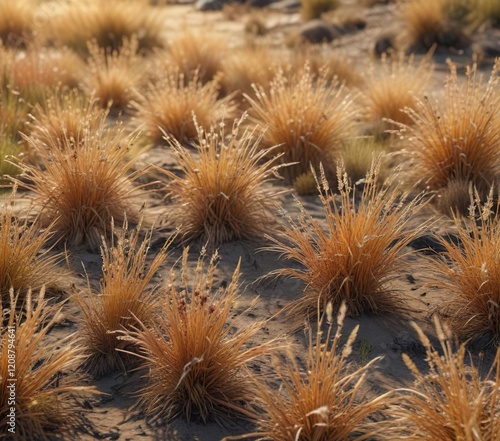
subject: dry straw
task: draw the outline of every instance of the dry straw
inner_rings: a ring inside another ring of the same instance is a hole
[[[264,325],[260,322],[254,322],[243,327],[232,313],[238,290],[239,266],[235,269],[232,279],[225,288],[216,288],[214,278],[217,257],[215,253],[207,266],[203,249],[192,277],[188,267],[188,248],[183,252],[180,284],[172,268],[170,283],[166,286],[167,294],[150,324],[141,323],[136,330],[127,332],[125,338],[135,345],[139,346],[147,384],[140,392],[138,405],[145,413],[148,421],[162,424],[181,415],[188,420],[199,418],[205,422],[212,420],[219,422],[239,416],[253,417],[256,413],[247,404],[254,399],[256,392],[249,365],[274,347],[273,342],[250,345],[252,339]]]
[[[167,256],[167,249],[171,241],[167,241],[150,262],[148,254],[153,231],[148,232],[141,240],[140,223],[135,229],[129,230],[126,221],[121,231],[117,231],[112,224],[112,233],[116,238],[109,246],[104,241],[101,250],[103,265],[103,274],[99,293],[95,294],[88,283],[87,295],[79,294],[73,298],[82,311],[82,322],[79,332],[87,354],[85,366],[94,376],[99,377],[117,369],[125,370],[131,366],[131,356],[117,349],[135,350],[130,343],[119,339],[117,331],[131,329],[139,323],[148,323],[154,313],[156,288],[149,285]]]
[[[414,386],[407,389],[397,390],[398,394],[394,404],[387,413],[392,417],[386,422],[385,439],[391,440],[440,441],[472,440],[476,441],[496,441],[500,432],[500,348],[491,369],[484,379],[476,366],[466,364],[466,349],[462,344],[455,353],[448,330],[440,325],[436,319],[436,328],[440,344],[439,350],[434,348],[419,326],[415,327],[426,350],[428,370],[423,373],[405,353],[402,357],[415,378]]]
[[[82,386],[83,378],[76,371],[83,358],[82,346],[73,333],[63,338],[48,340],[47,336],[61,313],[61,304],[50,304],[44,297],[44,288],[35,297],[29,289],[22,304],[24,312],[19,314],[16,303],[19,299],[14,297],[14,290],[10,291],[10,308],[6,308],[6,321],[0,328],[0,385],[2,392],[0,396],[0,431],[7,439],[18,440],[35,440],[48,441],[63,434],[76,440],[84,430],[88,432],[89,428],[82,409],[82,396],[97,392],[93,387]],[[10,395],[8,386],[12,384],[9,368],[11,351],[15,351],[15,435],[9,436],[7,422],[11,406],[8,402]],[[14,349],[9,350],[10,339],[12,335],[12,328],[15,336]],[[0,302],[0,308],[9,304]]]
[[[271,154],[283,153],[280,163],[297,163],[281,171],[288,183],[292,184],[299,175],[309,171],[311,164],[316,168],[321,161],[327,171],[331,171],[338,157],[343,141],[352,135],[355,123],[356,107],[352,98],[336,80],[330,81],[325,70],[317,76],[312,74],[308,64],[288,81],[283,71],[279,72],[270,85],[270,90],[261,86],[255,88],[255,98],[245,95],[252,107],[250,113],[253,122],[267,128],[261,143],[264,148],[276,147]]]
[[[382,186],[378,179],[382,157],[378,156],[373,162],[364,182],[364,186],[359,202],[341,163],[337,168],[339,199],[330,189],[324,173],[317,179],[321,202],[325,218],[325,224],[313,216],[297,200],[301,213],[296,221],[289,217],[282,238],[270,238],[275,244],[271,249],[279,253],[288,260],[297,263],[300,267],[287,267],[274,271],[269,274],[288,276],[301,280],[306,284],[304,295],[288,307],[289,312],[302,316],[305,311],[314,312],[319,304],[322,310],[330,301],[335,309],[345,301],[349,315],[358,315],[366,313],[392,313],[403,310],[404,303],[390,284],[398,275],[398,271],[405,266],[406,246],[426,228],[426,222],[414,227],[408,222],[423,207],[423,193],[411,199],[408,194],[401,192],[395,184],[399,176],[396,172]]]
[[[257,135],[258,129],[238,134],[243,118],[234,122],[231,134],[226,137],[223,126],[218,133],[214,130],[206,131],[197,126],[198,136],[195,154],[175,140],[170,141],[182,172],[181,176],[167,170],[161,170],[170,179],[167,183],[167,190],[175,205],[170,217],[186,240],[202,239],[216,245],[234,240],[261,238],[265,233],[273,230],[276,225],[272,212],[275,208],[277,192],[267,185],[275,177],[278,169],[276,157],[267,160],[263,159],[269,152],[260,149],[261,134]]]

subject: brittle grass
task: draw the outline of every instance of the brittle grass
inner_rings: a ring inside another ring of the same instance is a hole
[[[13,212],[12,207],[15,202],[15,188],[10,195],[0,200],[0,298],[8,303],[9,290],[13,288],[17,293],[18,298],[22,300],[29,289],[38,290],[43,286],[54,288],[61,274],[56,265],[63,257],[59,254],[52,254],[50,248],[46,248],[46,244],[52,236],[50,229],[42,230],[37,220],[30,222],[27,217],[21,219]]]
[[[138,405],[145,413],[148,420],[161,424],[181,415],[185,419],[199,418],[205,422],[210,421],[222,422],[236,416],[251,417],[256,413],[247,405],[255,398],[255,388],[249,368],[250,363],[267,353],[276,345],[274,341],[250,345],[251,340],[264,324],[260,322],[253,322],[241,327],[237,316],[232,315],[232,309],[237,297],[240,270],[239,264],[226,288],[213,286],[218,254],[213,254],[207,266],[203,249],[191,281],[188,271],[188,249],[184,250],[182,259],[181,278],[179,285],[173,267],[170,281],[166,287],[167,294],[150,325],[143,323],[134,331],[129,331],[126,338],[141,348],[142,365],[148,384],[140,391]]]
[[[263,148],[277,147],[272,154],[283,153],[280,159],[281,163],[298,163],[281,170],[287,182],[291,184],[300,175],[309,171],[311,164],[316,168],[321,161],[328,172],[334,169],[334,165],[339,156],[342,143],[345,139],[352,135],[355,124],[356,107],[353,99],[335,79],[331,81],[327,77],[327,70],[315,77],[307,65],[289,80],[282,71],[277,74],[270,87],[270,91],[261,86],[255,88],[255,99],[245,94],[252,107],[249,111],[253,122],[267,128],[262,141]]]
[[[416,226],[410,226],[409,221],[423,206],[423,193],[411,198],[396,186],[397,173],[392,174],[382,186],[378,178],[382,159],[380,155],[374,161],[366,176],[359,202],[341,163],[337,170],[339,198],[331,191],[323,172],[318,181],[318,189],[326,222],[325,226],[302,206],[297,199],[301,214],[295,221],[289,216],[282,238],[269,238],[275,245],[270,249],[282,254],[285,259],[299,264],[300,268],[287,267],[273,271],[269,274],[288,276],[304,281],[307,286],[302,297],[287,307],[289,313],[302,317],[304,312],[314,313],[319,305],[323,309],[330,301],[336,309],[345,301],[349,315],[355,316],[368,313],[384,314],[404,311],[404,302],[391,285],[391,281],[398,277],[398,271],[405,266],[406,246],[424,230],[426,222]]]
[[[466,365],[466,350],[463,344],[454,352],[449,332],[436,321],[436,327],[440,345],[439,350],[434,348],[419,326],[415,327],[426,350],[429,370],[423,373],[407,355],[403,353],[403,359],[415,378],[415,385],[411,388],[401,390],[395,405],[390,408],[391,417],[388,421],[385,439],[392,440],[406,439],[423,441],[440,440],[444,441],[467,440],[496,441],[500,432],[500,350],[497,350],[496,358],[488,375],[483,379],[477,367]]]
[[[248,438],[250,436],[258,440],[291,441],[330,441],[374,439],[377,432],[376,427],[369,419],[387,403],[387,396],[380,396],[373,399],[362,398],[361,394],[371,367],[380,357],[374,359],[360,368],[354,370],[348,360],[352,350],[352,346],[356,338],[359,325],[354,328],[344,345],[341,344],[341,333],[346,310],[345,305],[341,307],[337,320],[337,329],[334,333],[330,305],[329,311],[330,317],[326,320],[326,313],[318,320],[316,332],[308,327],[308,345],[303,366],[291,350],[274,359],[272,381],[278,380],[280,385],[279,391],[265,383],[259,385],[258,396],[262,403],[262,412],[257,421],[257,432],[239,437],[228,437],[224,440]],[[328,325],[324,331],[325,320]]]
[[[450,64],[451,71],[446,83],[446,91],[445,110],[441,111],[427,99],[417,102],[416,109],[405,109],[407,113],[414,123],[404,126],[409,153],[414,160],[413,165],[415,179],[435,191],[446,187],[450,181],[456,180],[472,183],[483,197],[487,195],[491,186],[498,178],[500,171],[500,121],[497,110],[500,105],[498,73],[500,69],[500,62],[496,62],[488,82],[484,83],[475,66],[467,70],[466,80],[463,84],[459,84],[456,68]]]
[[[74,139],[64,132],[59,148],[53,148],[28,137],[26,139],[40,157],[41,168],[28,164],[19,164],[28,180],[17,181],[21,187],[32,191],[38,203],[43,207],[43,220],[53,225],[54,236],[70,247],[85,245],[93,249],[99,249],[102,235],[109,238],[111,219],[121,223],[127,214],[129,221],[137,221],[137,214],[131,204],[130,199],[141,187],[134,187],[133,182],[140,175],[141,170],[128,174],[134,160],[125,161],[129,146],[133,141],[134,134],[125,135],[123,130],[116,130],[111,137],[109,131],[103,129],[95,132],[82,130],[83,136],[75,149]]]
[[[0,3],[0,40],[4,45],[19,48],[23,48],[33,36],[35,23],[34,14],[37,2],[34,0],[5,0]]]
[[[223,127],[218,133],[214,130],[206,131],[199,127],[195,154],[171,138],[170,142],[183,175],[181,176],[167,170],[160,170],[170,179],[165,186],[174,203],[171,218],[185,240],[202,239],[216,246],[229,241],[260,238],[266,233],[272,232],[277,224],[272,213],[275,206],[277,192],[265,185],[276,176],[277,171],[280,167],[276,164],[278,158],[264,159],[268,152],[260,149],[261,136],[255,137],[255,131],[245,131],[242,135],[238,134],[243,118],[235,122],[230,135],[226,137]]]
[[[458,245],[441,237],[441,242],[446,250],[441,260],[431,262],[434,273],[433,283],[452,292],[452,297],[443,307],[449,315],[448,323],[453,331],[460,339],[475,340],[481,339],[490,343],[496,344],[500,343],[500,218],[492,210],[494,206],[492,190],[484,204],[481,203],[480,196],[476,191],[471,201],[469,212],[469,217],[465,219],[455,215],[454,219],[459,241]]]
[[[197,129],[193,119],[194,113],[199,125],[207,129],[224,119],[230,119],[234,111],[234,106],[231,102],[231,96],[218,100],[218,83],[214,81],[204,84],[200,82],[196,74],[189,80],[177,69],[171,69],[164,73],[164,77],[160,81],[149,83],[134,102],[133,106],[137,111],[137,122],[143,126],[152,140],[158,142],[162,140],[165,133],[180,142],[185,143],[197,137]]]
[[[11,301],[10,308],[6,308],[7,325],[0,328],[0,386],[2,390],[0,397],[0,429],[7,440],[40,440],[45,441],[70,437],[74,439],[89,430],[82,408],[83,395],[96,392],[93,387],[82,386],[82,375],[75,371],[84,358],[82,348],[74,333],[61,339],[47,340],[47,335],[61,313],[62,304],[51,304],[44,297],[44,288],[35,297],[29,289],[22,304],[24,313],[19,312],[19,298],[14,296],[14,290],[10,292]],[[7,402],[10,396],[8,386],[15,384],[15,436],[11,436],[7,429],[8,415],[12,406]],[[15,382],[11,383],[9,356],[15,352]],[[14,349],[10,349],[8,340],[11,335],[6,326],[12,326],[15,334]]]
[[[121,231],[117,231],[112,225],[112,231],[116,237],[109,246],[104,240],[101,249],[103,261],[103,272],[99,294],[94,294],[88,281],[87,295],[79,294],[73,298],[82,311],[82,325],[79,331],[86,350],[85,368],[95,376],[100,377],[114,370],[125,370],[133,365],[136,358],[118,349],[133,351],[134,347],[127,341],[120,339],[117,331],[130,330],[139,323],[149,323],[154,312],[157,288],[149,285],[167,256],[167,251],[170,241],[166,242],[148,264],[148,255],[151,242],[152,230],[147,233],[143,239],[139,237],[141,224],[129,231],[126,221]]]

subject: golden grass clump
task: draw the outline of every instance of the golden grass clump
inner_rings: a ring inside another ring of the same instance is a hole
[[[319,19],[323,14],[334,10],[339,7],[341,2],[338,0],[305,0],[301,2],[300,13],[302,20],[307,21],[315,19]]]
[[[360,201],[356,203],[356,195],[341,163],[337,170],[340,199],[331,191],[323,172],[318,182],[318,188],[326,222],[326,227],[299,204],[302,213],[296,221],[289,218],[282,238],[270,238],[274,244],[270,249],[280,253],[288,260],[301,264],[300,268],[291,267],[275,270],[271,274],[287,276],[301,280],[307,284],[303,296],[288,307],[289,312],[301,316],[305,312],[314,313],[319,305],[323,309],[330,301],[336,309],[345,301],[350,315],[355,316],[367,313],[392,313],[403,310],[405,304],[390,284],[398,275],[398,271],[405,266],[406,246],[424,230],[426,222],[410,228],[409,221],[423,205],[421,194],[410,200],[407,193],[401,194],[396,183],[399,175],[395,173],[381,186],[379,182],[379,173],[382,159],[380,155],[374,161],[366,176]]]
[[[29,290],[23,303],[23,313],[18,312],[12,289],[10,308],[5,308],[5,322],[0,327],[0,385],[2,392],[0,396],[0,429],[6,440],[39,440],[46,441],[56,439],[62,434],[75,440],[89,429],[82,406],[83,396],[97,392],[91,387],[82,385],[82,376],[75,372],[83,358],[82,348],[74,333],[60,339],[47,340],[47,335],[61,314],[61,304],[48,304],[44,296],[44,288],[35,296]],[[14,354],[15,371],[11,370],[12,354]],[[15,433],[10,431],[12,419],[14,423]],[[15,405],[10,401],[15,396]]]
[[[105,128],[107,113],[98,107],[95,98],[85,96],[81,91],[74,89],[68,91],[56,89],[46,96],[42,103],[34,106],[30,115],[31,120],[27,128],[32,142],[44,144],[48,149],[75,149],[82,143],[87,133],[96,133]]]
[[[170,141],[183,175],[179,176],[167,170],[162,170],[169,179],[167,190],[174,202],[171,217],[185,240],[201,239],[216,245],[235,240],[255,239],[273,231],[276,224],[272,213],[275,206],[277,192],[265,186],[275,176],[279,166],[275,165],[277,158],[262,160],[268,152],[264,150],[259,151],[260,137],[254,138],[256,129],[239,135],[239,129],[244,117],[235,122],[230,135],[226,137],[223,127],[218,134],[215,130],[206,131],[199,127],[195,155],[175,140]]]
[[[409,125],[414,122],[405,108],[415,109],[418,99],[422,98],[429,84],[433,69],[432,63],[426,57],[416,66],[412,56],[407,58],[402,54],[389,56],[382,54],[380,69],[376,73],[373,65],[368,79],[365,84],[364,91],[361,95],[366,106],[365,118],[373,125],[374,134],[382,134],[390,129],[394,130],[398,127],[393,122]]]
[[[381,154],[388,145],[387,145],[373,137],[358,137],[344,144],[341,153],[341,158],[347,174],[352,182],[355,183],[362,181],[370,169],[374,157]],[[381,175],[385,171],[382,166]]]
[[[460,48],[467,40],[463,31],[463,24],[457,18],[457,9],[453,7],[457,0],[408,0],[402,2],[400,13],[401,17],[405,23],[405,27],[410,41],[425,50],[431,49],[432,46],[436,44],[448,47]]]
[[[154,294],[158,291],[150,283],[167,256],[168,240],[165,244],[149,263],[148,258],[152,232],[148,232],[142,240],[140,236],[140,223],[135,229],[129,230],[126,222],[121,232],[112,227],[112,232],[116,237],[109,246],[104,241],[101,250],[103,261],[103,273],[99,295],[95,294],[89,286],[87,295],[79,294],[73,298],[82,311],[82,325],[79,331],[86,354],[85,366],[94,376],[99,377],[117,369],[126,370],[137,359],[117,349],[133,351],[133,347],[129,342],[119,338],[117,331],[130,330],[139,323],[148,324],[155,308]]]
[[[181,143],[185,143],[197,137],[197,130],[193,117],[195,115],[199,125],[207,129],[223,119],[230,119],[234,112],[234,106],[229,97],[218,100],[218,83],[214,81],[204,84],[200,82],[195,74],[189,81],[178,69],[170,69],[160,81],[149,83],[144,92],[139,95],[133,106],[137,111],[137,123],[144,127],[149,136],[156,142],[162,141],[165,134],[169,135]]]
[[[136,192],[133,183],[141,171],[128,174],[134,160],[125,161],[130,146],[134,141],[133,135],[126,135],[123,130],[118,129],[111,133],[103,128],[97,131],[82,130],[83,135],[77,148],[68,134],[64,134],[60,145],[56,144],[56,148],[26,137],[27,141],[37,153],[41,162],[41,167],[29,164],[20,164],[27,179],[19,182],[20,187],[32,190],[37,202],[43,207],[42,220],[52,224],[53,235],[71,248],[86,245],[93,249],[99,249],[102,236],[108,237],[111,219],[121,223],[127,216],[130,221],[135,221],[137,217],[135,211],[131,206],[130,199]]]
[[[9,46],[17,48],[25,47],[34,34],[34,15],[37,1],[33,0],[3,0],[0,4],[0,40],[5,46]]]
[[[313,171],[309,171],[300,175],[295,179],[293,183],[293,187],[297,194],[302,196],[315,195],[318,193],[317,185],[315,176]]]
[[[357,109],[352,98],[337,81],[329,81],[325,70],[318,77],[312,74],[308,64],[289,81],[282,71],[277,74],[268,91],[261,86],[255,88],[255,99],[246,95],[252,107],[250,111],[252,121],[267,128],[262,141],[262,148],[276,147],[272,154],[282,153],[281,163],[297,163],[282,170],[282,174],[290,185],[300,175],[309,171],[311,166],[316,168],[321,161],[328,173],[334,169],[343,142],[353,134]]]
[[[497,181],[500,171],[500,119],[497,110],[500,106],[499,78],[500,60],[493,68],[488,82],[484,83],[475,66],[467,70],[465,82],[460,85],[455,67],[451,65],[451,74],[447,77],[445,106],[444,110],[437,109],[428,98],[417,102],[416,109],[405,109],[413,124],[403,126],[402,130],[409,153],[413,159],[412,166],[415,178],[433,191],[439,191],[444,188],[452,181],[471,182],[483,197],[487,195],[492,184]]]
[[[124,1],[118,0],[91,0],[83,2],[76,0],[72,0],[68,2],[61,2],[51,9],[52,16],[45,29],[44,35],[47,40],[55,43],[60,46],[67,46],[84,55],[88,54],[88,43],[95,40],[100,47],[112,52],[120,50],[125,41],[130,39],[135,35],[138,40],[138,50],[143,51],[150,51],[164,45],[164,38],[163,34],[165,16],[161,8],[154,7],[141,1],[133,0]]]
[[[38,290],[44,285],[53,289],[61,275],[61,271],[57,270],[56,263],[63,258],[60,254],[51,254],[49,249],[45,248],[46,244],[53,234],[49,229],[41,230],[36,219],[32,223],[26,218],[22,221],[13,211],[16,192],[15,188],[10,195],[0,199],[0,296],[4,301],[8,301],[9,291],[12,287],[18,293],[18,297],[24,296],[29,289]]]
[[[382,409],[386,401],[384,396],[368,399],[361,396],[369,370],[378,359],[374,359],[359,369],[353,369],[348,361],[359,325],[355,327],[342,348],[341,341],[341,331],[346,311],[345,304],[340,310],[337,320],[337,331],[333,331],[332,317],[328,317],[328,326],[324,332],[324,316],[318,321],[316,333],[308,327],[308,347],[303,365],[297,361],[296,355],[290,350],[281,357],[276,357],[274,361],[272,381],[278,380],[280,385],[279,391],[264,383],[259,386],[258,396],[262,402],[262,412],[257,421],[258,431],[245,437],[253,436],[261,440],[285,441],[298,440],[337,441],[375,439],[376,431],[374,423],[370,422],[370,417]],[[225,439],[239,439],[244,438],[236,436]],[[331,303],[327,311],[331,314]]]
[[[222,71],[223,60],[225,59],[229,50],[227,40],[219,36],[208,30],[194,32],[186,28],[174,38],[169,44],[167,50],[167,59],[168,63],[179,69],[187,83],[194,78],[204,84],[218,78],[218,73]]]
[[[481,205],[480,196],[476,191],[473,199],[471,198],[470,214],[468,219],[460,218],[457,214],[454,218],[460,241],[459,245],[441,238],[441,242],[446,250],[442,259],[431,263],[434,272],[433,283],[454,293],[449,301],[445,303],[444,309],[450,317],[448,324],[459,338],[475,340],[482,339],[494,344],[500,343],[500,220],[499,215],[493,212],[494,205],[492,191],[485,203]]]
[[[89,44],[89,49],[90,57],[88,60],[88,71],[83,83],[85,89],[89,95],[96,97],[102,108],[110,108],[114,111],[125,111],[134,96],[134,90],[139,84],[143,75],[144,62],[144,58],[137,53],[138,45],[138,41],[135,36],[132,40],[125,40],[120,51],[111,51],[104,48],[100,48],[97,43]]]
[[[214,276],[218,255],[214,254],[207,266],[204,249],[201,254],[191,281],[188,269],[188,249],[184,250],[182,261],[180,286],[172,269],[170,283],[166,286],[167,294],[151,324],[141,324],[137,330],[126,332],[127,338],[141,349],[140,355],[148,384],[140,391],[139,407],[145,412],[147,420],[161,424],[179,416],[187,419],[198,418],[206,422],[211,420],[221,422],[237,415],[251,417],[256,413],[247,404],[253,400],[256,392],[249,365],[272,349],[276,344],[272,341],[250,346],[250,340],[264,324],[259,322],[248,323],[242,328],[237,316],[232,315],[232,309],[237,297],[239,272],[239,265],[235,270],[231,280],[225,288],[214,288]]]
[[[436,327],[440,344],[440,350],[434,348],[421,329],[415,326],[427,353],[426,359],[429,369],[423,373],[407,355],[403,354],[404,361],[415,378],[414,386],[400,391],[396,404],[389,409],[390,416],[385,432],[387,440],[442,441],[469,440],[496,441],[500,432],[500,349],[498,349],[492,368],[484,380],[477,367],[466,365],[466,347],[462,344],[455,353],[448,331],[436,322]]]

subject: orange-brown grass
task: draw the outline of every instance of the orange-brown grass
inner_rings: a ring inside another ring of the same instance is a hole
[[[48,340],[47,335],[61,314],[61,304],[48,304],[42,288],[37,296],[33,295],[29,290],[23,305],[23,313],[17,312],[16,301],[12,290],[10,309],[5,302],[4,322],[0,327],[0,385],[2,392],[0,396],[0,430],[6,440],[39,440],[46,441],[60,438],[61,434],[77,440],[82,431],[88,430],[88,425],[82,411],[82,394],[97,393],[92,387],[82,386],[82,376],[75,371],[83,357],[82,347],[73,333],[61,339]],[[15,407],[15,434],[8,432],[11,408]],[[14,386],[15,405],[9,402],[11,397],[9,387]],[[15,370],[11,372],[12,363],[14,359]]]
[[[393,121],[408,125],[412,124],[413,120],[405,108],[415,109],[418,99],[423,97],[432,75],[433,66],[429,60],[425,58],[416,66],[413,57],[406,58],[403,54],[388,57],[384,54],[381,59],[381,65],[377,73],[373,64],[362,95],[366,111],[365,117],[373,126],[374,134],[381,134],[388,130],[397,128]]]
[[[330,301],[336,309],[345,301],[350,315],[355,316],[367,313],[393,313],[404,309],[404,302],[390,284],[398,275],[398,271],[406,265],[404,257],[409,253],[404,249],[411,240],[418,236],[425,227],[425,223],[412,228],[407,224],[422,206],[422,193],[411,200],[407,194],[401,194],[396,184],[397,172],[390,176],[385,184],[381,185],[378,177],[382,159],[380,155],[374,161],[366,176],[360,200],[356,201],[356,191],[351,186],[342,164],[337,168],[339,198],[330,190],[323,173],[317,184],[327,226],[314,217],[298,202],[302,214],[295,220],[289,218],[282,238],[270,238],[275,244],[271,249],[280,253],[288,260],[301,264],[300,268],[285,268],[274,271],[270,274],[289,276],[303,281],[307,285],[303,296],[288,307],[289,312],[301,316],[305,312],[314,313],[319,305],[323,309]]]
[[[321,75],[323,70],[330,81],[337,81],[349,87],[361,87],[364,81],[357,68],[354,63],[350,60],[348,54],[338,51],[333,51],[328,47],[318,47],[318,45],[312,45],[308,43],[301,43],[294,47],[290,54],[290,68],[292,72],[302,69],[307,62],[309,64],[311,72],[315,75]]]
[[[340,0],[305,0],[301,2],[300,13],[302,20],[306,21],[315,19],[319,19],[325,13],[337,9],[340,5]]]
[[[400,15],[404,22],[407,34],[411,43],[421,46],[424,49],[429,49],[435,44],[446,46],[458,46],[463,43],[464,35],[462,31],[462,27],[458,21],[454,19],[450,5],[455,0],[422,0],[409,0],[401,3]]]
[[[185,76],[176,69],[170,69],[160,81],[149,83],[133,104],[137,112],[137,120],[145,129],[151,139],[157,142],[162,141],[165,134],[169,135],[183,144],[197,137],[197,131],[193,116],[195,114],[199,125],[207,129],[224,118],[230,119],[235,109],[230,97],[218,100],[218,83],[214,81],[204,84],[200,82],[196,75],[188,81]]]
[[[185,417],[188,421],[193,418],[200,418],[205,422],[210,420],[221,422],[236,416],[252,416],[256,414],[248,405],[256,396],[249,365],[276,345],[273,341],[251,345],[251,339],[264,324],[260,322],[253,322],[242,327],[232,309],[237,298],[239,271],[239,264],[226,288],[214,288],[214,277],[218,255],[214,254],[207,266],[204,249],[201,253],[191,281],[188,266],[188,248],[183,252],[180,285],[173,269],[160,307],[151,324],[142,324],[137,330],[127,333],[127,338],[142,349],[140,355],[148,384],[140,391],[138,405],[145,413],[149,421],[163,423],[179,416]]]
[[[163,31],[165,27],[165,17],[163,9],[154,7],[135,0],[124,1],[118,0],[91,0],[83,2],[76,0],[58,4],[51,12],[53,16],[46,26],[45,33],[45,38],[61,46],[67,46],[84,55],[88,54],[88,42],[95,40],[99,46],[112,52],[119,51],[125,41],[130,39],[135,35],[138,40],[138,50],[143,51],[149,51],[164,45]]]
[[[167,51],[167,60],[176,67],[178,67],[187,82],[194,78],[204,83],[214,80],[222,69],[223,61],[230,49],[227,43],[227,40],[220,37],[206,29],[202,31],[199,30],[195,32],[187,29],[179,34],[169,43]]]
[[[265,186],[275,176],[278,168],[275,157],[266,161],[264,157],[268,152],[259,149],[260,137],[254,138],[254,132],[245,131],[241,136],[238,132],[243,118],[235,122],[231,134],[226,137],[223,128],[218,133],[214,130],[206,131],[199,127],[195,155],[175,140],[169,140],[184,175],[180,176],[167,170],[162,170],[168,178],[167,189],[176,206],[171,210],[171,217],[185,240],[201,239],[215,245],[235,240],[260,238],[267,232],[273,231],[276,223],[272,212],[276,205],[276,191]]]
[[[435,321],[441,349],[434,348],[421,329],[415,326],[427,353],[426,361],[429,369],[423,373],[407,355],[403,354],[404,361],[416,379],[413,387],[401,390],[389,412],[392,418],[387,421],[384,439],[392,440],[445,441],[467,440],[496,441],[500,432],[500,349],[498,349],[492,368],[485,379],[473,364],[469,366],[466,362],[466,352],[465,345],[461,345],[455,352],[448,332]]]
[[[117,349],[134,350],[130,342],[120,339],[116,331],[131,329],[139,323],[149,324],[155,307],[154,298],[157,288],[149,285],[167,256],[168,241],[149,263],[148,259],[152,230],[141,239],[140,226],[128,232],[126,222],[120,232],[113,230],[117,239],[108,245],[104,241],[101,250],[103,261],[103,274],[99,293],[95,294],[89,285],[87,295],[80,294],[74,297],[83,314],[79,332],[86,351],[85,367],[95,376],[99,377],[117,369],[124,370],[131,366],[131,362],[137,360],[128,353],[116,351]]]
[[[267,128],[262,141],[262,148],[276,147],[272,154],[283,153],[280,160],[283,163],[297,163],[282,170],[283,175],[288,183],[293,183],[296,177],[303,173],[308,172],[311,166],[317,167],[321,161],[328,173],[334,168],[343,141],[353,134],[357,109],[352,98],[337,81],[328,81],[326,70],[316,78],[307,65],[288,81],[283,72],[278,73],[272,82],[269,92],[261,86],[255,88],[255,98],[245,95],[252,107],[250,111],[252,121]]]
[[[500,119],[497,110],[500,106],[499,77],[500,61],[494,65],[489,81],[485,84],[474,66],[467,70],[466,80],[459,85],[456,68],[451,65],[451,71],[446,83],[445,111],[441,111],[427,99],[417,102],[417,108],[405,110],[413,123],[404,127],[406,145],[414,160],[412,164],[416,180],[436,191],[446,187],[450,181],[457,180],[472,183],[483,196],[487,195],[492,184],[497,181],[500,171]]]
[[[85,137],[85,133],[94,133],[105,130],[107,112],[103,111],[97,106],[96,99],[87,97],[80,91],[76,89],[65,91],[57,89],[50,93],[42,103],[35,105],[30,116],[31,120],[28,129],[30,138],[33,142],[45,144],[50,149],[77,148]]]
[[[134,160],[126,162],[129,146],[133,141],[135,135],[125,135],[123,130],[115,130],[111,137],[109,131],[104,129],[94,132],[82,130],[83,135],[77,149],[73,140],[64,134],[60,145],[55,148],[30,138],[26,138],[41,160],[41,168],[28,164],[20,164],[27,179],[19,182],[20,186],[34,192],[37,201],[43,208],[42,216],[45,221],[53,223],[54,236],[70,247],[84,245],[97,250],[101,244],[101,236],[109,237],[109,227],[113,218],[117,222],[122,222],[125,218],[126,212],[129,220],[136,221],[136,214],[130,203],[130,198],[135,194],[133,182],[141,172],[137,171],[131,174],[127,174]]]
[[[8,299],[9,291],[11,287],[15,289],[19,296],[24,296],[29,288],[38,290],[45,285],[49,288],[53,288],[61,275],[55,264],[63,257],[52,253],[45,247],[52,234],[49,229],[41,230],[36,220],[30,224],[27,218],[21,219],[15,215],[12,208],[15,202],[15,188],[10,195],[0,199],[0,298]]]
[[[102,108],[111,108],[111,110],[120,111],[125,110],[131,101],[134,95],[133,91],[139,84],[143,75],[144,58],[137,54],[138,44],[137,37],[129,41],[125,41],[120,51],[110,51],[100,47],[95,43],[89,45],[90,58],[88,60],[88,71],[84,81],[84,87],[91,96],[96,96]]]
[[[253,92],[253,84],[259,84],[263,87],[267,88],[276,74],[280,59],[279,53],[274,52],[267,46],[250,46],[245,46],[232,49],[224,59],[222,67],[222,75],[220,79],[222,90],[224,94],[228,95],[234,92],[247,95]]]
[[[80,75],[83,70],[83,62],[72,50],[64,49],[59,50],[29,46],[21,57],[16,51],[0,48],[0,58],[3,69],[3,85],[9,87],[19,93],[21,98],[29,104],[34,104],[42,102],[50,91],[57,87],[61,88],[70,88],[77,87],[80,81]]]
[[[470,214],[468,219],[459,218],[457,214],[454,218],[460,242],[456,244],[442,239],[441,241],[446,250],[442,260],[434,261],[430,264],[434,271],[433,283],[450,290],[453,294],[449,301],[445,303],[445,309],[450,315],[449,324],[454,333],[463,339],[484,339],[495,344],[500,343],[500,218],[491,211],[494,206],[491,192],[485,204],[481,204],[480,197],[476,191],[475,196],[471,201]]]
[[[308,347],[303,364],[298,362],[296,354],[290,350],[281,356],[274,359],[272,382],[279,381],[279,390],[264,383],[259,384],[258,396],[262,402],[262,412],[257,421],[258,431],[245,437],[253,436],[259,440],[288,441],[292,440],[303,441],[336,441],[373,439],[376,433],[375,425],[370,422],[370,416],[381,410],[387,399],[383,396],[372,399],[363,398],[361,394],[370,368],[379,358],[374,359],[359,369],[353,369],[348,361],[359,325],[354,328],[343,346],[341,344],[341,332],[346,310],[345,305],[341,308],[337,321],[337,329],[334,333],[330,305],[328,323],[326,330],[324,317],[318,320],[316,332],[308,327]],[[236,436],[224,439],[239,439],[244,438]]]
[[[19,48],[24,47],[33,36],[34,30],[34,16],[36,5],[36,0],[3,0],[0,4],[0,40],[4,45]]]

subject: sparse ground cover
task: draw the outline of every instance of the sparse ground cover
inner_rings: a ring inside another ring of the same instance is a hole
[[[500,13],[495,0],[328,0],[303,0],[301,6],[276,2],[258,9],[246,4],[225,4],[207,1],[180,5],[148,0],[0,1],[0,438],[30,440],[156,439],[212,441],[238,439],[302,441],[424,439],[491,441],[500,440],[500,216],[499,211],[500,151]]]

